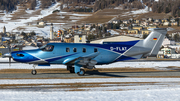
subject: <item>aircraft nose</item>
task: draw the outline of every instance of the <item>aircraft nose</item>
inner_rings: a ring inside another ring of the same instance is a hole
[[[20,62],[21,62],[21,60],[25,59],[24,56],[25,58],[25,54],[21,52],[12,52],[11,55],[13,59],[14,60]]]
[[[12,52],[11,55],[14,61],[21,62],[26,62],[28,56],[26,55],[28,54],[20,51],[16,51],[18,52]]]
[[[33,61],[39,60],[39,59],[33,56],[28,53],[21,51],[15,51],[17,52],[12,52],[11,55],[14,61],[26,63]]]

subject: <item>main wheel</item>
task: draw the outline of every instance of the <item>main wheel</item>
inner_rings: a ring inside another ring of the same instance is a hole
[[[80,72],[76,73],[80,76],[84,76],[85,74],[85,70],[84,69],[80,69]]]
[[[37,71],[36,70],[32,70],[31,73],[32,75],[36,75],[37,73]]]

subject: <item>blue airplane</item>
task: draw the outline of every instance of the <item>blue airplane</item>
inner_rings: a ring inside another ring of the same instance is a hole
[[[144,56],[148,56],[157,55],[158,52],[161,46],[167,32],[165,28],[154,28],[156,29],[151,29],[150,28],[151,32],[146,39],[142,40],[123,42],[104,42],[101,44],[94,44],[88,43],[84,44],[78,43],[47,43],[49,44],[43,46],[38,49],[32,50],[17,51],[11,52],[11,56],[14,60],[18,62],[25,63],[34,64],[33,67],[32,74],[34,75],[38,72],[34,69],[36,65],[41,66],[49,66],[52,64],[63,64],[67,66],[67,70],[69,70],[71,74],[72,73],[76,73],[81,76],[85,74],[85,71],[81,67],[91,69],[95,68],[95,65],[109,64],[115,62],[127,60],[138,59]]]

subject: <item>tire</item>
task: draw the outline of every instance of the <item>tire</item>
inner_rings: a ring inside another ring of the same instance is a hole
[[[80,72],[76,73],[80,76],[84,76],[85,74],[85,70],[84,69],[80,69]]]
[[[36,70],[32,70],[31,73],[32,75],[36,75],[37,73],[37,71]]]

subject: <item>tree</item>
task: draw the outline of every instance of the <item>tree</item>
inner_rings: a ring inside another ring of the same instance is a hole
[[[177,42],[180,42],[180,38],[179,34],[175,34],[174,36],[174,40]]]
[[[31,32],[30,33],[30,37],[35,36],[37,34],[33,31]]]
[[[169,8],[167,7],[166,6],[165,13],[169,13]]]
[[[27,34],[23,32],[21,32],[21,35],[23,35],[25,40],[28,38]]]
[[[148,35],[149,34],[143,34],[143,39],[145,39]]]
[[[91,40],[95,39],[95,36],[93,34],[89,34],[87,39],[90,41]]]

